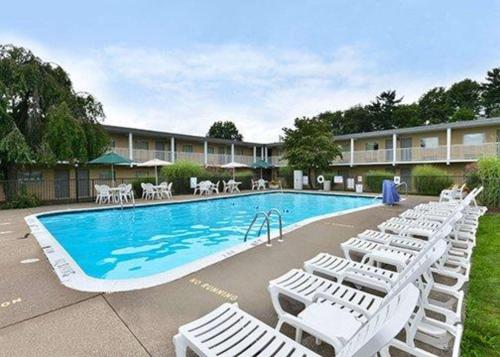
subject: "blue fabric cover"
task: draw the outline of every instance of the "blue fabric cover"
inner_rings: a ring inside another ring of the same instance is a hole
[[[392,205],[400,201],[400,196],[397,190],[396,185],[392,180],[384,180],[382,189],[383,201],[384,204],[388,204]]]

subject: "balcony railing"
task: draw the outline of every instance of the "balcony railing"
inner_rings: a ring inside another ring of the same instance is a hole
[[[396,162],[423,162],[442,161],[446,161],[447,157],[447,146],[439,146],[434,148],[423,148],[419,147],[405,148],[400,148],[396,150]]]
[[[447,162],[447,146],[443,145],[433,148],[423,148],[419,147],[401,148],[396,148],[396,163],[440,162]],[[479,145],[452,145],[450,148],[450,161],[474,161],[482,157],[489,156],[500,156],[500,142],[492,142]],[[390,164],[394,161],[393,154],[393,150],[388,149],[384,150],[355,151],[353,165],[368,164]],[[331,165],[347,165],[351,164],[351,154],[349,150],[343,153],[343,158],[337,158]]]
[[[282,160],[282,156],[269,156],[267,162],[268,160],[268,163],[274,166],[279,167],[287,166],[287,160],[283,159]]]
[[[489,156],[500,156],[500,142],[493,142],[480,145],[451,145],[451,160],[461,161],[476,160],[482,157]]]

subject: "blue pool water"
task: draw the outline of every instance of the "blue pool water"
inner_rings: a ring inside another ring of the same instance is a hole
[[[269,193],[183,203],[137,207],[133,209],[114,209],[55,214],[38,217],[43,224],[72,257],[84,272],[91,277],[102,279],[119,279],[140,278],[167,271],[242,243],[245,232],[256,212],[277,208],[282,212],[284,228],[312,217],[370,205],[374,203],[372,198],[296,193]],[[250,240],[256,238],[258,227],[249,236]],[[277,229],[277,218],[272,226]]]

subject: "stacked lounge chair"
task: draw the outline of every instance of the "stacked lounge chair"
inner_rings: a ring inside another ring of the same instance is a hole
[[[434,356],[427,347],[416,346],[416,340],[441,350],[451,349],[452,356],[458,357],[462,332],[461,316],[464,283],[468,281],[472,249],[475,245],[475,232],[479,218],[487,209],[477,206],[475,199],[483,188],[474,190],[460,201],[422,204],[380,225],[380,231],[366,231],[341,244],[345,258],[322,252],[304,263],[304,270],[294,269],[268,283],[271,300],[279,319],[275,330],[239,309],[236,304],[225,304],[201,318],[179,328],[179,334],[174,337],[177,356],[185,356],[188,347],[200,356],[318,356],[301,344],[303,331],[312,336],[318,341],[330,344],[335,349],[335,356],[371,356],[377,354],[390,357],[389,346],[415,356]],[[287,311],[283,298],[301,303],[304,307],[298,314]],[[295,341],[279,332],[285,323],[295,329]],[[404,338],[395,338],[404,329]],[[439,276],[439,282],[434,281]]]

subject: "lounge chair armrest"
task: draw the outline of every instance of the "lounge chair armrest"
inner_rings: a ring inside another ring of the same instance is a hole
[[[324,299],[333,302],[351,309],[361,314],[367,318],[371,316],[366,309],[363,308],[358,305],[354,304],[350,302],[336,297],[332,295],[328,294],[324,292],[318,292],[313,295],[312,301],[315,303],[320,299]]]

